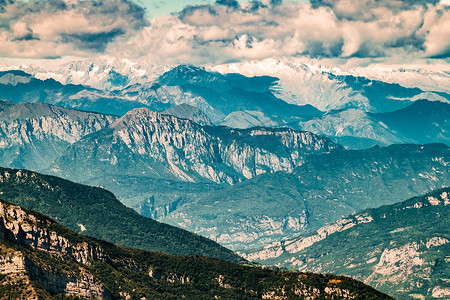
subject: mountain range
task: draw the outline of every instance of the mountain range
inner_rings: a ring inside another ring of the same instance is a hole
[[[202,67],[190,65],[159,67],[118,59],[102,58],[96,61],[73,62],[52,71],[31,67],[13,70],[0,66],[0,157],[0,168],[0,196],[7,201],[47,215],[76,232],[68,231],[47,218],[2,201],[3,211],[14,211],[3,219],[2,240],[3,269],[14,270],[0,277],[10,297],[31,291],[45,298],[51,294],[86,296],[91,286],[98,297],[133,297],[174,298],[178,297],[271,298],[284,297],[365,298],[353,291],[352,282],[374,297],[372,292],[352,281],[332,277],[280,272],[278,268],[292,268],[317,272],[331,272],[355,277],[395,297],[442,298],[448,297],[447,220],[448,190],[438,190],[450,185],[450,94],[445,85],[448,75],[408,70],[369,76],[370,69],[346,71],[314,65],[270,61]],[[247,263],[232,250],[251,260],[277,265],[276,272],[230,264]],[[50,231],[50,249],[38,238],[35,244],[26,240],[32,236],[45,237]],[[295,278],[303,278],[314,287],[300,288]],[[423,84],[408,84],[404,78],[424,78]],[[50,286],[38,278],[58,278]],[[404,200],[433,190],[437,192],[399,203]],[[11,217],[27,215],[25,225]],[[42,228],[42,223],[51,226],[37,233],[29,228]],[[193,257],[175,257],[146,250]],[[231,262],[201,258],[194,255],[208,256]],[[155,261],[168,263],[155,269]],[[202,272],[192,269],[194,263]],[[81,237],[80,232],[94,238]],[[9,266],[11,256],[16,262]]]
[[[325,154],[307,156],[302,165],[289,172],[278,172],[261,175],[234,185],[191,196],[187,195],[177,202],[173,211],[159,220],[171,224],[176,225],[214,240],[234,250],[247,249],[311,231],[366,208],[376,207],[401,201],[406,198],[450,185],[450,147],[442,144],[422,145],[394,145],[387,147],[375,147],[365,150],[340,150]],[[147,207],[157,206],[158,199],[152,204]]]
[[[288,171],[301,164],[305,157],[310,154],[328,152],[342,147],[325,138],[306,132],[297,131],[287,128],[257,128],[241,130],[224,127],[201,126],[192,121],[158,113],[145,108],[132,110],[109,126],[74,143],[59,157],[51,167],[55,173],[81,181],[102,176],[106,174],[119,176],[140,174],[147,177],[173,179],[194,182],[209,180],[218,183],[235,183],[263,173],[283,170]]]
[[[207,239],[178,228],[163,224],[142,216],[119,202],[112,193],[104,189],[77,184],[60,178],[41,174],[35,172],[24,170],[0,168],[0,193],[2,198],[10,202],[39,212],[50,216],[73,231],[125,246],[148,250],[159,251],[170,254],[201,255],[220,258],[229,261],[238,262],[243,261],[231,251]]]
[[[0,104],[0,164],[3,166],[31,169],[41,169],[48,166],[71,144],[79,140],[84,136],[97,131],[111,124],[118,117],[111,115],[107,115],[63,108],[43,103],[21,103],[15,104],[4,99]]]
[[[425,68],[411,68],[382,66],[374,64],[368,66],[355,68],[339,67],[335,65],[329,66],[312,61],[307,62],[290,58],[275,60],[276,59],[256,60],[213,66],[207,69],[224,74],[238,73],[248,77],[259,76],[271,76],[279,79],[273,89],[280,98],[290,103],[305,104],[310,104],[323,111],[338,110],[349,103],[358,104],[362,107],[371,107],[372,97],[376,98],[380,95],[390,94],[398,100],[408,100],[408,96],[402,92],[402,88],[410,89],[417,91],[408,93],[412,101],[419,99],[440,100],[445,102],[445,98],[450,94],[450,74],[444,70],[432,70]],[[378,91],[379,95],[370,92],[372,85],[385,87],[388,91]]]
[[[447,298],[449,294],[449,276],[450,272],[448,258],[450,241],[449,228],[450,188],[444,188],[402,202],[373,209],[366,210],[339,220],[312,233],[266,245],[262,248],[241,253],[244,258],[266,264],[280,266],[298,270],[325,273],[331,273],[351,276],[393,296],[397,299],[423,298],[428,299]]]
[[[351,109],[340,111],[327,113],[321,117],[299,122],[297,126],[292,127],[312,132],[330,137],[331,139],[348,147],[357,149],[362,148],[376,144],[382,146],[401,143],[416,143],[421,144],[439,142],[450,145],[450,126],[448,120],[450,120],[450,103],[446,103],[438,101],[418,100],[408,106],[396,111],[384,113],[370,113],[355,109]]]
[[[114,60],[103,59],[90,63],[81,63],[63,66],[59,70],[67,69],[70,74],[91,74],[87,80],[73,81],[40,71],[28,70],[37,76],[59,78],[64,84],[51,79],[40,80],[22,71],[0,71],[0,94],[15,103],[23,101],[32,102],[41,101],[69,108],[81,109],[122,116],[131,109],[142,107],[161,112],[181,104],[193,106],[202,111],[213,124],[237,128],[286,126],[325,135],[348,148],[355,149],[367,148],[376,144],[383,146],[395,143],[418,143],[439,142],[448,143],[448,130],[435,125],[445,125],[450,97],[445,91],[422,90],[358,76],[323,70],[314,72],[310,67],[289,67],[291,79],[287,80],[283,72],[275,72],[273,76],[264,75],[247,77],[236,73],[220,73],[211,69],[185,65],[156,69],[134,65],[129,62],[117,62],[121,76],[134,79],[126,80],[116,89],[106,88],[108,82],[114,81],[117,76],[106,71],[114,69]],[[74,85],[68,82],[88,83],[96,80],[103,83],[90,86]],[[398,125],[398,118],[409,115],[406,124]],[[413,134],[407,130],[412,125],[419,129]],[[427,111],[426,118],[419,114],[421,110]],[[424,128],[434,130],[430,136]],[[101,74],[92,70],[105,70]]]
[[[27,102],[33,103],[36,102],[42,102],[63,107],[88,111],[93,111],[108,114],[122,115],[133,108],[144,107],[144,104],[118,97],[104,91],[80,85],[69,84],[65,85],[52,79],[40,80],[25,72],[17,70],[0,71],[0,94],[2,100],[9,100],[14,103]]]
[[[100,56],[92,59],[81,61],[71,61],[63,64],[55,68],[48,69],[34,65],[24,65],[18,66],[0,65],[0,71],[20,70],[42,80],[51,79],[55,80],[65,85],[73,84],[74,85],[82,85],[91,87],[100,90],[110,91],[124,88],[129,85],[153,80],[172,67],[166,66],[161,67],[143,62],[133,62],[127,59],[104,56]]]
[[[440,144],[422,146],[406,145],[395,145],[385,148],[375,147],[365,150],[346,151],[328,139],[311,133],[284,128],[266,128],[234,129],[218,126],[202,126],[190,120],[151,111],[146,108],[132,110],[121,118],[60,108],[45,104],[33,103],[12,104],[5,102],[3,128],[12,128],[3,134],[9,142],[3,149],[5,166],[32,168],[82,183],[104,187],[116,194],[123,203],[144,215],[201,234],[233,249],[244,249],[319,228],[344,216],[362,209],[391,203],[450,184],[448,176],[449,148]],[[96,120],[99,130],[82,136],[80,117]],[[43,163],[31,156],[29,164],[19,153],[46,153]],[[49,131],[42,120],[51,120],[57,130]],[[23,128],[20,137],[12,133],[19,125]],[[28,111],[19,119],[13,114],[17,111]],[[71,137],[61,141],[60,136]],[[371,204],[366,197],[374,198]],[[279,203],[290,203],[280,207]]]
[[[197,256],[193,257],[167,255],[162,253],[138,250],[114,245],[103,241],[83,236],[65,228],[46,216],[0,200],[0,279],[1,283],[0,290],[2,297],[12,299],[48,299],[61,298],[116,299],[148,298],[153,299],[215,299],[220,298],[231,299],[391,299],[390,297],[348,277],[292,272],[280,272],[239,265],[215,259]]]

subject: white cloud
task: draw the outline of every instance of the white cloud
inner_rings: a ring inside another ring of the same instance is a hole
[[[108,43],[112,42],[115,37],[138,30],[147,24],[145,17],[145,10],[130,0],[108,0],[88,1],[62,0],[42,1],[32,0],[30,1],[7,1],[0,5],[0,55],[12,57],[51,57],[69,55],[85,55],[104,51]]]
[[[111,54],[139,57],[143,55],[148,58],[169,63],[214,63],[246,59],[295,56],[324,57],[418,57],[447,56],[449,41],[442,36],[448,35],[448,8],[435,1],[384,0],[380,1],[364,0],[351,1],[347,0],[329,0],[308,2],[285,2],[273,6],[269,1],[261,2],[257,5],[250,3],[241,3],[239,7],[221,5],[188,7],[177,16],[165,16],[154,19],[149,26],[128,41],[126,51],[111,43],[109,50]]]
[[[444,10],[434,9],[430,10],[425,14],[423,26],[420,31],[425,37],[424,45],[426,49],[426,56],[437,56],[450,57],[450,10]]]
[[[72,55],[87,55],[94,52],[133,58],[142,58],[157,63],[167,64],[184,63],[219,63],[239,60],[306,56],[313,58],[374,58],[410,61],[416,58],[434,57],[447,59],[450,51],[449,31],[450,11],[447,1],[427,0],[313,0],[309,2],[278,1],[244,2],[225,1],[227,5],[206,5],[185,8],[179,15],[161,15],[145,24],[143,11],[127,0],[103,0],[104,6],[109,8],[97,9],[83,1],[71,1],[75,9],[62,9],[49,4],[45,6],[36,1],[29,2],[40,7],[31,13],[23,14],[25,3],[6,6],[6,12],[0,13],[0,42],[8,46],[0,50],[0,55],[38,57]],[[55,0],[47,2],[63,5],[69,1]]]

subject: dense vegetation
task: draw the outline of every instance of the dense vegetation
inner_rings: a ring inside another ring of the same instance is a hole
[[[263,262],[302,270],[314,270],[314,272],[328,272],[349,276],[368,283],[384,292],[388,293],[398,299],[409,299],[415,295],[431,299],[435,288],[449,291],[450,265],[448,258],[450,251],[450,187],[434,191],[424,196],[412,198],[403,202],[366,210],[357,215],[367,215],[374,220],[367,223],[361,223],[346,230],[328,235],[325,239],[317,242],[297,253],[285,252],[277,258],[270,259]],[[305,235],[286,242],[286,245],[307,236]],[[352,219],[356,216],[350,216],[345,219]]]
[[[450,185],[449,163],[450,159],[450,147],[442,144],[414,145],[392,145],[388,147],[374,147],[364,150],[334,151],[328,154],[308,155],[302,165],[294,169],[292,173],[280,172],[264,174],[231,186],[204,193],[178,206],[176,211],[163,220],[170,224],[185,224],[183,228],[207,236],[215,236],[226,247],[236,250],[251,248],[314,230],[348,215],[364,209],[377,207],[402,201],[411,197]],[[258,227],[257,218],[263,219],[270,218],[275,223],[284,221],[289,218],[303,218],[300,228],[286,226],[279,228]],[[237,232],[242,232],[251,237],[258,233],[258,239],[243,240],[239,237],[234,240],[226,240],[227,235],[231,236]],[[188,224],[185,219],[192,220]]]
[[[141,216],[133,210],[126,207],[117,200],[113,194],[101,188],[82,185],[55,177],[43,175],[30,171],[0,168],[0,192],[3,199],[26,208],[48,215],[69,228],[78,232],[83,229],[83,234],[122,245],[136,248],[163,252],[172,254],[195,255],[203,255],[235,262],[242,261],[239,257],[229,250],[212,241],[181,229],[157,222],[151,219]]]
[[[78,263],[69,251],[63,253],[38,250],[28,247],[15,240],[0,240],[1,256],[3,258],[13,255],[23,255],[37,267],[52,273],[82,279],[82,275],[90,274],[99,280],[112,294],[115,298],[140,299],[144,297],[149,299],[261,299],[265,295],[270,298],[291,299],[389,299],[389,297],[362,283],[346,277],[282,271],[276,271],[235,264],[217,259],[199,256],[185,257],[128,248],[80,235],[63,227],[44,216],[25,209],[26,213],[35,215],[37,227],[41,229],[45,228],[56,233],[61,237],[68,238],[70,248],[79,243],[86,243],[94,249],[101,248],[106,256],[101,261],[91,258],[87,264]],[[25,283],[13,289],[3,288],[5,297],[12,295],[23,295],[21,289],[30,289]],[[34,280],[32,274],[29,279]],[[7,206],[11,205],[3,202]]]

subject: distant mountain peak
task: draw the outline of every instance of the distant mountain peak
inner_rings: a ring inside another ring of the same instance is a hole
[[[191,64],[185,65],[187,64],[175,66],[171,71],[168,72],[183,73],[187,73],[206,72],[205,68]]]
[[[23,71],[19,70],[10,70],[8,71],[4,71],[0,72],[0,84],[5,85],[10,85],[15,86],[19,84],[27,83],[31,82],[34,78],[33,76]]]
[[[0,107],[6,106],[10,106],[14,105],[14,103],[8,99],[4,99],[0,100]]]
[[[172,119],[177,120],[179,119],[174,117],[170,115],[166,115],[149,109],[144,107],[141,108],[136,108],[129,111],[122,117],[118,119],[112,125],[111,123],[111,128],[117,128],[120,126],[127,126],[144,125],[149,122],[157,122],[163,120],[168,120]]]

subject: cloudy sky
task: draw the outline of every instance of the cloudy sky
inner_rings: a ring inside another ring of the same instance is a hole
[[[192,1],[182,0],[153,1],[149,0],[27,0],[0,0],[0,60],[46,60],[105,55],[147,60],[156,64],[194,63],[199,64],[215,64],[255,59],[297,57],[343,61],[353,60],[411,64],[419,61],[439,65],[448,65],[450,53],[450,0],[322,0],[300,1],[275,0],[253,1],[219,0],[215,1],[201,0]]]

